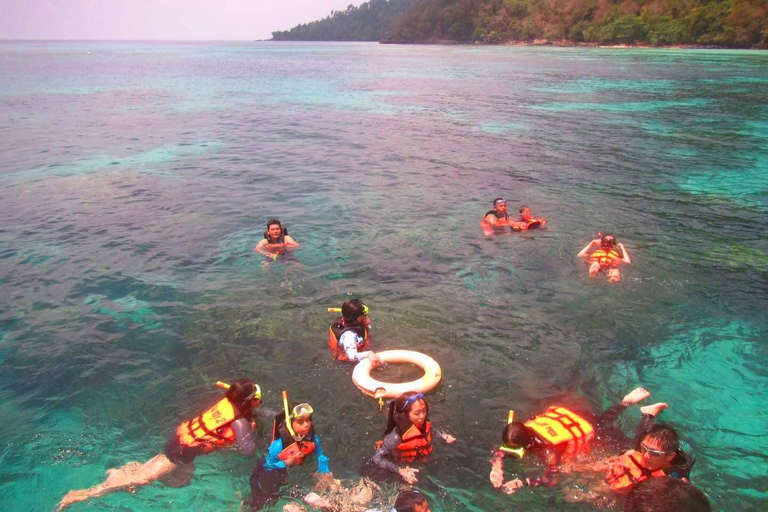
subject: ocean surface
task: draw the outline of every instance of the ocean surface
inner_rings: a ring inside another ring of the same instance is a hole
[[[214,382],[252,376],[265,392],[263,407],[280,409],[280,390],[314,405],[316,426],[337,477],[354,479],[385,428],[385,415],[351,383],[351,368],[334,363],[326,346],[330,307],[357,296],[372,308],[374,349],[412,348],[432,355],[443,367],[444,381],[429,397],[433,423],[459,438],[452,446],[437,442],[434,459],[421,467],[419,487],[431,497],[434,511],[591,511],[596,505],[575,499],[589,485],[568,475],[557,489],[525,489],[510,497],[489,489],[489,459],[511,408],[525,418],[551,404],[580,402],[600,411],[640,384],[670,406],[660,418],[675,426],[696,461],[692,478],[719,510],[765,510],[768,499],[768,315],[768,53],[745,51],[409,46],[375,44],[0,42],[0,362],[0,509],[20,511],[51,511],[67,490],[99,484],[109,468],[158,454],[176,426],[222,396]],[[248,477],[269,443],[270,424],[260,426],[257,457],[222,452],[199,458],[192,486],[174,490],[157,484],[73,506],[70,510],[239,511],[250,493]],[[619,285],[588,278],[585,262],[575,255],[600,231],[614,233],[632,255]],[[478,222],[495,197],[507,197],[511,213],[524,203],[549,221],[548,230],[484,237]],[[253,250],[271,217],[278,217],[302,246],[293,256],[267,264]],[[311,485],[310,464],[292,473],[293,495]],[[531,462],[506,465],[508,478],[542,471]],[[632,434],[640,413],[633,407],[623,417],[624,430]],[[389,376],[410,379],[417,371],[390,367]],[[396,491],[386,485],[377,502],[384,504]]]

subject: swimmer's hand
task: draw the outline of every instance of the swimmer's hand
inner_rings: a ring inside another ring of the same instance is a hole
[[[314,477],[316,481],[314,489],[315,491],[324,492],[334,492],[342,489],[340,480],[335,480],[332,473],[315,473]]]
[[[371,363],[371,367],[374,368],[381,366],[383,363],[379,356],[375,353],[374,352],[370,352],[370,353],[367,357]]]
[[[418,469],[414,469],[409,467],[402,467],[404,468],[399,468],[398,472],[405,482],[409,484],[413,484],[417,483],[416,473],[420,472]]]
[[[494,466],[490,473],[490,480],[494,488],[500,488],[503,483],[503,471],[501,468]]]
[[[444,433],[440,435],[442,436],[441,437],[446,443],[451,444],[455,442],[456,440],[456,438],[450,434]]]
[[[650,392],[641,387],[638,387],[625,396],[622,401],[622,405],[629,405],[636,404],[646,399],[650,396]]]
[[[657,403],[647,406],[641,407],[640,410],[642,414],[648,414],[655,417],[663,411],[663,410],[668,408],[668,404],[664,403]]]
[[[288,456],[285,461],[285,464],[290,467],[300,465],[303,461],[304,456],[302,452],[298,451],[289,455]]]
[[[514,494],[515,491],[525,485],[521,479],[515,479],[507,482],[502,486],[502,491],[506,494]]]

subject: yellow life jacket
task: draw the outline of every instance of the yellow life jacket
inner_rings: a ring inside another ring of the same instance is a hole
[[[570,443],[564,454],[564,459],[569,459],[590,451],[590,443],[594,436],[594,428],[588,421],[575,413],[563,407],[551,406],[543,414],[535,416],[524,425],[531,429],[546,445],[551,446],[561,445],[565,443]]]

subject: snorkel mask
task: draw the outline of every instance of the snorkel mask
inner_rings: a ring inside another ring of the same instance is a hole
[[[261,390],[258,384],[254,383],[254,390],[252,394],[247,400],[261,400],[262,396]],[[231,387],[230,385],[221,381],[216,382],[217,387],[227,390]]]
[[[293,419],[308,417],[312,415],[314,411],[309,403],[304,403],[294,406],[292,410],[289,411],[287,390],[282,392],[285,417],[285,421],[284,421],[286,428],[293,439],[298,442],[304,440],[305,436],[297,435],[293,429],[292,424]]]
[[[341,313],[343,309],[339,308],[331,307],[332,308],[327,308],[327,311],[333,313]],[[368,316],[370,311],[367,305],[363,304],[362,306],[363,310],[363,315]]]
[[[526,447],[510,447],[502,445],[500,448],[501,451],[515,456],[522,459],[526,451]],[[514,423],[514,411],[510,410],[508,414],[508,425]]]

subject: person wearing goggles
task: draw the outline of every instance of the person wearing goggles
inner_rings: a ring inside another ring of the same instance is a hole
[[[650,478],[669,477],[680,479],[684,482],[689,483],[691,469],[695,461],[680,448],[678,433],[671,427],[661,423],[653,423],[650,428],[644,431],[641,439],[634,449],[623,454],[609,466],[606,480],[613,490],[621,492],[627,491],[636,484]]]
[[[507,211],[507,204],[505,199],[501,198],[495,198],[492,203],[493,209],[485,213],[481,222],[481,226],[486,234],[493,234],[495,228],[505,227],[509,225],[509,217]]]
[[[593,240],[578,253],[579,257],[588,258],[589,265],[589,274],[590,278],[595,278],[600,272],[605,272],[610,282],[618,282],[622,279],[618,267],[622,263],[630,264],[631,260],[628,252],[622,243],[617,243],[615,236],[611,234],[604,234],[598,233],[598,238]]]
[[[377,444],[377,450],[370,464],[366,465],[366,471],[370,471],[372,479],[380,479],[391,474],[398,475],[405,483],[413,484],[417,482],[417,474],[419,470],[406,465],[402,465],[426,458],[433,450],[432,440],[433,432],[449,444],[456,440],[452,435],[433,429],[429,417],[429,410],[427,402],[423,394],[419,393],[409,392],[398,397],[390,403],[387,427],[384,434],[384,439]]]
[[[257,511],[277,501],[281,497],[280,490],[287,481],[289,468],[299,466],[309,457],[314,457],[317,462],[317,472],[315,476],[319,484],[333,487],[339,484],[333,478],[329,465],[329,457],[324,453],[320,439],[315,433],[313,418],[314,410],[310,404],[303,403],[288,405],[287,396],[284,394],[285,410],[276,415],[273,430],[272,442],[269,447],[268,453],[264,461],[256,466],[251,476],[250,483],[252,492],[251,509]]]
[[[590,453],[595,439],[607,439],[624,446],[630,446],[629,441],[616,424],[619,416],[626,408],[649,397],[650,393],[643,388],[637,388],[624,397],[621,403],[614,405],[598,416],[591,414],[580,414],[561,406],[552,406],[542,413],[525,422],[514,421],[513,411],[509,413],[508,422],[502,434],[502,445],[494,454],[491,464],[490,480],[493,486],[508,494],[513,494],[521,486],[556,486],[559,468],[562,464],[573,462]],[[504,483],[503,464],[505,458],[522,459],[529,454],[542,460],[546,466],[544,475],[536,478],[516,478]]]
[[[366,358],[370,360],[374,368],[382,364],[377,354],[369,349],[370,343],[370,331],[371,321],[368,315],[369,311],[367,306],[357,299],[352,299],[343,303],[341,309],[342,317],[337,319],[330,327],[328,345],[335,359],[339,361],[357,363]]]
[[[529,206],[524,205],[519,208],[520,218],[516,220],[509,220],[510,228],[514,231],[526,231],[530,229],[545,228],[547,221],[543,218],[534,217]]]
[[[218,383],[220,387],[227,389],[224,397],[200,414],[178,426],[175,433],[168,441],[162,454],[157,455],[145,463],[131,462],[119,468],[109,470],[106,481],[92,488],[69,491],[59,504],[58,510],[62,510],[74,503],[101,496],[117,491],[131,490],[158,480],[171,487],[179,487],[189,484],[195,468],[194,459],[198,456],[228,447],[235,447],[244,454],[252,454],[255,450],[255,442],[253,436],[255,409],[261,404],[261,391],[258,385],[248,379],[238,379],[230,385]]]

